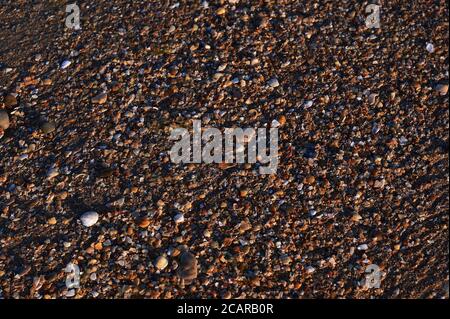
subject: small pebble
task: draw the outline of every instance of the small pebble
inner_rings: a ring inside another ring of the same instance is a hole
[[[61,69],[65,69],[70,66],[72,62],[69,60],[65,60],[61,63],[60,67]]]
[[[158,270],[162,270],[168,266],[168,259],[164,256],[159,256],[156,260],[154,265]]]
[[[219,15],[224,15],[226,12],[226,8],[224,7],[220,7],[220,8],[216,10],[216,14]]]
[[[45,134],[48,134],[52,132],[56,129],[56,126],[54,122],[50,122],[46,121],[47,122],[42,123],[41,127],[41,131]]]
[[[313,101],[311,100],[307,100],[309,101],[305,101],[304,106],[306,109],[311,107],[313,105]]]
[[[307,266],[306,268],[306,272],[308,273],[312,273],[315,272],[316,269],[315,268],[311,266]]]
[[[185,218],[184,220],[184,215],[180,213],[180,214],[175,215],[174,219],[175,223],[180,223],[184,222]]]
[[[59,175],[59,169],[56,167],[51,167],[47,172],[47,174],[46,175],[48,180],[50,180]]]
[[[277,78],[273,78],[268,81],[268,85],[273,88],[278,87],[280,85],[278,80]]]
[[[104,104],[107,100],[107,94],[105,93],[101,93],[92,98],[92,103],[99,104]]]
[[[240,190],[240,196],[242,197],[246,197],[248,195],[249,191],[249,190],[245,188],[245,189]]]
[[[139,227],[143,228],[147,228],[150,224],[150,219],[149,219],[145,217],[144,219],[143,217],[139,223]]]
[[[17,100],[16,96],[12,94],[9,94],[5,97],[4,102],[7,107],[13,107],[17,105]]]
[[[448,84],[439,84],[435,86],[435,90],[441,95],[446,95],[448,91]]]
[[[188,282],[189,282],[197,277],[197,261],[194,255],[189,252],[185,251],[180,254],[180,262],[178,270],[179,277]]]
[[[357,249],[360,250],[367,250],[368,249],[368,245],[366,244],[362,244],[358,246]]]
[[[0,128],[4,130],[8,129],[10,122],[9,117],[7,112],[3,110],[0,110]]]
[[[91,211],[87,211],[89,212],[85,212],[80,218],[82,225],[86,227],[90,227],[97,223],[99,216],[97,212]]]
[[[357,222],[361,220],[362,219],[361,215],[357,214],[359,213],[354,213],[351,218],[352,221]]]

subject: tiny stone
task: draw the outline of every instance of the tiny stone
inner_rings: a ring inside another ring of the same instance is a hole
[[[282,126],[286,123],[286,117],[283,115],[281,115],[278,119],[278,121],[281,127]]]
[[[435,90],[441,95],[446,95],[448,91],[448,84],[439,84],[435,86]]]
[[[54,167],[50,168],[47,172],[47,179],[50,180],[59,175],[59,171],[57,167]]]
[[[175,223],[180,223],[184,222],[185,218],[184,220],[184,215],[180,213],[180,214],[175,215],[174,219]]]
[[[219,7],[221,8],[217,9],[216,14],[219,15],[224,15],[226,12],[226,8],[224,7]]]
[[[369,95],[368,101],[370,105],[374,105],[377,101],[378,94],[374,93],[373,93]]]
[[[45,122],[41,125],[41,129],[44,134],[48,134],[52,132],[56,129],[56,127],[55,123],[51,122]]]
[[[92,103],[99,104],[104,104],[107,100],[107,94],[105,93],[101,93],[96,96],[92,98]]]
[[[154,265],[157,269],[162,270],[168,266],[168,259],[164,256],[159,256],[156,260]]]
[[[98,213],[93,211],[88,211],[90,212],[85,212],[80,218],[81,221],[84,227],[90,227],[97,223],[99,217]]]
[[[240,196],[242,197],[246,197],[248,194],[249,190],[247,189],[242,189],[240,192]]]
[[[69,60],[65,60],[61,63],[60,67],[61,69],[65,69],[70,66],[72,62]]]
[[[311,273],[315,272],[315,268],[311,266],[307,266],[306,268],[306,272],[309,273]]]
[[[17,105],[17,99],[15,95],[9,94],[5,97],[4,102],[7,107],[12,107]]]
[[[143,228],[147,228],[150,224],[150,220],[147,218],[143,218],[139,223],[139,227]]]
[[[10,124],[8,113],[6,111],[0,110],[0,129],[7,130]]]
[[[367,250],[368,249],[368,245],[366,244],[362,244],[358,246],[357,249],[360,250]]]
[[[281,263],[284,265],[289,265],[291,262],[291,258],[287,255],[285,254],[281,256],[280,259]]]
[[[311,175],[312,176],[309,176],[304,179],[304,183],[307,184],[312,185],[310,184],[314,184],[316,179],[315,178],[315,177]]]
[[[313,105],[313,101],[311,100],[307,100],[309,101],[305,101],[304,106],[305,108],[309,108]]]
[[[211,236],[211,232],[207,229],[205,229],[203,233],[204,237],[210,238]]]
[[[274,88],[279,86],[280,85],[278,80],[277,78],[273,78],[269,80],[268,83],[269,86]]]
[[[221,295],[223,299],[231,299],[232,295],[230,291],[225,291],[227,292],[223,292]]]
[[[227,66],[226,62],[225,64],[220,65],[217,70],[217,72],[221,72],[225,70]]]
[[[180,264],[178,269],[178,273],[181,278],[188,282],[189,282],[197,277],[197,261],[194,255],[186,251],[184,251],[180,256]]]

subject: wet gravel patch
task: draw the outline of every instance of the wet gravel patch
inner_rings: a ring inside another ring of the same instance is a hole
[[[0,9],[0,181],[0,296],[7,298],[345,298],[448,298],[448,118],[448,5],[446,1],[389,1],[382,4],[380,29],[370,29],[365,26],[366,4],[352,1],[152,1],[97,0],[93,3],[80,1],[82,30],[65,29],[65,1],[49,1],[48,5],[18,1],[4,1]],[[171,127],[191,127],[195,118],[212,127],[264,127],[279,121],[279,165],[276,175],[260,175],[255,164],[173,164],[169,157]],[[369,264],[376,264],[382,271],[381,288],[367,289],[360,283]],[[74,290],[65,287],[67,264],[76,263],[81,271],[80,288]]]

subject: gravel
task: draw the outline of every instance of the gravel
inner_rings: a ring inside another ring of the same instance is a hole
[[[0,9],[0,282],[1,295],[6,298],[326,298],[448,298],[449,125],[448,96],[448,3],[444,1],[382,1],[380,28],[366,28],[366,3],[353,1],[145,1],[99,0],[80,4],[81,30],[70,30],[65,27],[65,4],[59,1],[4,1]],[[193,119],[202,119],[204,127],[277,127],[279,134],[279,164],[275,175],[260,175],[257,164],[174,164],[169,158],[171,127],[191,128]],[[380,288],[365,289],[359,285],[371,263],[378,266],[383,275]],[[80,287],[67,290],[65,268],[70,261],[81,269]]]

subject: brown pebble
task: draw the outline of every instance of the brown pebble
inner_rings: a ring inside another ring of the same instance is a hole
[[[7,130],[10,124],[8,113],[6,111],[0,110],[0,129]]]
[[[194,255],[189,252],[185,251],[181,253],[180,258],[180,262],[178,271],[178,275],[184,280],[188,282],[189,282],[196,278],[197,276],[197,261]]]
[[[311,175],[309,176],[304,179],[304,183],[307,184],[312,185],[310,184],[314,184],[316,179],[315,178],[315,177]]]
[[[224,15],[226,12],[226,8],[224,7],[219,7],[221,8],[217,9],[216,14],[219,15]]]
[[[17,99],[14,95],[10,94],[9,94],[4,98],[4,102],[7,107],[12,107],[17,105]]]
[[[354,213],[351,218],[352,221],[357,222],[361,220],[362,219],[361,215],[357,214],[359,213]]]
[[[283,126],[286,122],[286,117],[283,115],[281,115],[278,119],[279,124],[280,122],[280,126]]]
[[[160,256],[156,259],[155,263],[155,267],[159,270],[162,270],[168,266],[168,259],[164,256]]]
[[[92,98],[92,103],[99,104],[104,104],[107,100],[107,94],[105,93],[101,93],[96,96]]]
[[[143,218],[139,223],[139,227],[143,228],[147,228],[150,224],[150,220],[147,218]]]
[[[56,127],[55,123],[45,121],[47,122],[42,123],[41,127],[41,131],[45,134],[48,134],[52,132],[56,129]]]
[[[241,190],[240,191],[240,196],[242,197],[246,197],[248,195],[249,191],[250,190],[246,188]]]

